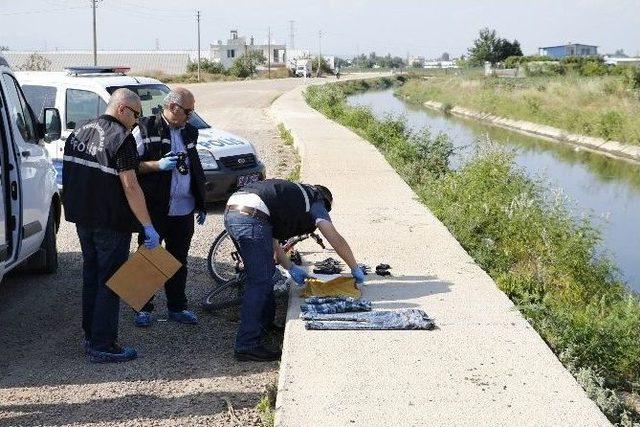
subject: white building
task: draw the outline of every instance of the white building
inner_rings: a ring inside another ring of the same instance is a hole
[[[186,51],[109,51],[97,50],[97,64],[105,66],[125,66],[131,69],[130,74],[140,74],[160,72],[172,75],[185,73],[190,60],[190,52]],[[4,51],[4,55],[13,69],[18,70],[24,69],[30,57],[35,53],[44,58],[48,65],[46,71],[63,71],[65,67],[78,66],[93,66],[93,51],[46,51],[42,52],[24,51]],[[197,58],[197,50],[194,54]]]
[[[248,42],[245,36],[238,37],[238,30],[230,30],[230,37],[224,45],[220,39],[216,44],[210,44],[211,60],[222,64],[227,69],[231,67],[236,60],[249,50],[257,51],[261,51],[268,62],[270,61],[272,67],[281,67],[286,65],[286,45],[271,43],[273,44],[255,44],[253,36],[250,37]]]
[[[610,65],[631,66],[640,67],[640,57],[614,57],[604,56],[605,64]]]

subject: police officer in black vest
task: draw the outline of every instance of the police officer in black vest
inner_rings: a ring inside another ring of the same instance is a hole
[[[197,213],[198,224],[202,225],[206,217],[204,201],[205,189],[205,178],[196,147],[199,130],[188,122],[194,110],[195,101],[191,92],[184,88],[175,88],[165,98],[163,111],[155,116],[141,118],[139,127],[133,132],[137,145],[140,158],[139,175],[140,184],[144,192],[153,223],[164,241],[167,249],[183,266],[165,285],[169,319],[180,323],[197,324],[197,315],[187,309],[186,286],[188,253],[194,231],[194,213]],[[134,316],[135,325],[141,327],[149,327],[152,321],[153,304],[151,300]]]
[[[138,355],[133,347],[120,347],[117,343],[119,308],[119,297],[106,286],[106,282],[128,258],[132,232],[139,231],[142,225],[146,237],[145,244],[151,250],[159,245],[159,236],[152,225],[143,194],[137,179],[138,158],[135,141],[130,132],[141,115],[141,104],[139,96],[127,89],[118,89],[112,95],[104,115],[78,128],[67,138],[64,151],[63,168],[64,207],[66,220],[75,223],[80,242],[83,258],[82,324],[85,335],[83,345],[90,361],[96,363],[122,362],[133,359]]]
[[[274,327],[275,304],[273,292],[273,275],[275,270],[274,253],[280,265],[287,269],[294,280],[301,286],[309,275],[305,270],[293,264],[284,253],[279,241],[299,235],[311,233],[317,228],[350,268],[358,286],[364,284],[364,274],[358,265],[348,244],[334,227],[329,216],[333,199],[330,191],[325,186],[300,184],[278,179],[268,179],[264,181],[248,184],[229,198],[225,212],[225,227],[238,245],[247,277],[241,312],[241,323],[236,337],[235,356],[237,360],[270,361],[279,359],[280,352],[265,348],[262,341],[264,331]]]

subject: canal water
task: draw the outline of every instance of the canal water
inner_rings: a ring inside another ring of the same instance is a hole
[[[393,89],[371,92],[349,96],[348,103],[353,106],[367,106],[380,118],[390,114],[394,116],[404,116],[411,127],[417,129],[428,127],[434,135],[441,132],[448,134],[454,146],[458,148],[456,156],[452,161],[454,168],[472,153],[479,142],[488,137],[505,148],[515,152],[515,162],[532,177],[546,179],[553,190],[563,192],[570,200],[572,211],[576,217],[590,216],[593,222],[602,232],[602,250],[614,259],[623,278],[635,292],[640,292],[640,166],[573,147],[523,135],[470,120],[456,118],[413,104],[405,102],[394,96]]]

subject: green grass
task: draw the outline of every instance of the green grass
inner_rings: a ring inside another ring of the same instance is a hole
[[[275,406],[277,394],[277,384],[271,384],[266,387],[265,393],[256,407],[260,415],[261,422],[264,427],[274,427]]]
[[[300,181],[301,163],[299,155],[296,149],[295,152],[295,163],[292,170],[289,173],[286,178],[287,180],[296,182]],[[294,141],[293,137],[289,129],[286,128],[283,123],[279,123],[277,127],[280,137],[286,146],[293,147]],[[283,159],[278,165],[279,168],[284,168],[288,165]]]
[[[279,123],[277,127],[279,134],[280,138],[282,139],[285,144],[290,146],[293,145],[293,137],[289,129],[286,128],[283,123]]]
[[[389,117],[377,120],[369,108],[346,106],[346,94],[341,85],[332,84],[307,88],[306,101],[330,118],[348,127],[375,145],[429,208],[447,227],[465,249],[511,299],[560,358],[576,375],[585,370],[601,380],[602,386],[633,390],[640,379],[640,301],[629,292],[609,258],[599,254],[600,232],[587,220],[575,221],[564,202],[553,197],[542,182],[529,179],[524,171],[516,167],[510,154],[500,151],[489,144],[477,153],[475,157],[454,171],[448,165],[454,147],[446,134],[433,135],[427,129],[419,132],[410,130],[403,119]],[[618,421],[624,412],[612,404],[601,409],[612,419]]]
[[[507,79],[476,77],[446,76],[428,79],[412,79],[399,90],[398,94],[411,101],[421,103],[430,100],[467,108],[513,119],[524,120],[556,127],[573,133],[603,138],[640,146],[640,98],[637,90],[626,75],[618,76],[584,77],[573,75],[549,77],[533,77],[518,79]]]

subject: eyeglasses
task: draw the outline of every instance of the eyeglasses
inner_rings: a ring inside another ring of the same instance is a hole
[[[187,109],[182,106],[181,105],[176,103],[177,106],[181,108],[186,116],[189,117],[193,114],[194,110],[195,109]]]
[[[139,112],[132,108],[128,106],[124,106],[133,113],[135,119],[137,120],[141,117],[142,113],[143,112]]]

